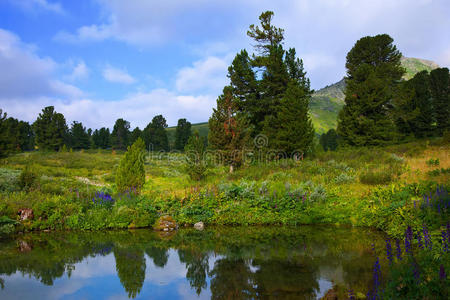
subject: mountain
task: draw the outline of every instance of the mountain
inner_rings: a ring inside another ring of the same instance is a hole
[[[337,124],[337,117],[338,113],[344,104],[345,94],[344,95],[345,85],[345,81],[344,78],[333,84],[327,86],[314,92],[310,104],[310,113],[316,134],[321,134],[332,128],[336,128]],[[439,65],[432,61],[423,59],[415,58],[401,57],[401,64],[406,70],[406,74],[402,77],[406,80],[410,79],[417,73],[424,70],[430,71],[436,68],[439,68]],[[208,125],[207,121],[202,123],[192,124],[192,131],[199,131],[200,136],[208,136]],[[169,142],[170,144],[174,144],[175,136],[175,126],[167,128]]]
[[[310,105],[311,118],[317,134],[321,134],[332,128],[336,128],[337,124],[337,117],[338,113],[345,103],[344,100],[345,80],[343,79],[338,82],[320,89],[313,94]],[[423,59],[415,58],[401,57],[401,65],[405,68],[406,72],[402,79],[408,80],[417,73],[424,70],[429,71],[439,67],[439,65],[432,61]]]

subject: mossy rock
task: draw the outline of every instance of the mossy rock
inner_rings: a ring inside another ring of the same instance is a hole
[[[170,216],[166,215],[162,216],[157,220],[153,226],[153,229],[157,231],[172,231],[177,229],[178,227],[175,220]]]

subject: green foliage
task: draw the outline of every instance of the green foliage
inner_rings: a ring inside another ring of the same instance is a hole
[[[191,179],[196,181],[201,180],[205,176],[207,169],[207,163],[205,155],[205,144],[204,137],[199,136],[198,132],[194,132],[194,134],[189,138],[188,142],[185,147],[186,159],[186,171],[189,175]]]
[[[93,143],[94,148],[106,149],[110,147],[111,147],[110,137],[110,133],[109,128],[102,127],[101,129],[97,129],[93,132],[92,137]]]
[[[132,145],[138,138],[142,138],[143,136],[143,132],[138,128],[140,127],[136,127],[130,134],[129,144]]]
[[[63,145],[67,143],[68,135],[68,128],[64,116],[60,113],[55,112],[53,106],[45,107],[39,115],[37,119],[33,124],[33,129],[36,135],[36,143],[40,149],[45,150],[49,150],[56,151],[60,149]]]
[[[324,133],[320,136],[319,144],[320,143],[324,151],[329,151],[327,150],[334,151],[337,149],[338,145],[338,136],[335,130],[333,129],[331,129]]]
[[[124,156],[121,160],[116,173],[116,178],[115,182],[119,192],[124,192],[128,190],[135,189],[138,193],[144,184],[145,180],[144,160],[145,152],[145,145],[142,139],[138,137],[138,139],[133,145],[128,147],[128,151],[126,152]]]
[[[11,192],[16,191],[20,189],[19,185],[19,181],[20,171],[3,168],[0,168],[0,192]]]
[[[20,188],[27,191],[32,189],[36,187],[37,181],[39,177],[38,173],[31,167],[27,165],[22,171],[20,174],[18,181]]]
[[[431,158],[430,159],[426,161],[426,164],[430,166],[437,166],[441,163],[440,162],[439,158],[434,158],[436,159]]]
[[[405,72],[400,63],[401,54],[393,44],[393,39],[387,34],[372,37],[368,36],[359,39],[347,55],[346,67],[347,71],[345,98],[345,105],[339,114],[337,131],[339,135],[346,144],[361,146],[385,144],[393,141],[395,131],[394,125],[389,117],[388,104],[391,100],[397,83]]]
[[[185,146],[188,142],[189,138],[192,134],[191,129],[191,123],[189,122],[185,119],[179,119],[177,125],[175,135],[175,149],[183,151]]]
[[[386,184],[390,183],[393,179],[393,175],[391,170],[387,169],[383,170],[370,170],[370,169],[363,172],[359,175],[359,179],[361,183],[372,185]]]
[[[34,134],[32,129],[30,125],[26,122],[22,121],[12,118],[6,118],[7,114],[2,112],[0,108],[0,157],[4,157],[11,153],[15,153],[15,152],[32,150],[34,147]]]
[[[130,133],[129,131],[130,127],[130,123],[123,119],[121,118],[116,120],[113,130],[111,134],[111,144],[114,150],[115,149],[126,150],[129,143],[129,139]]]
[[[169,147],[167,133],[166,131],[167,125],[166,119],[161,115],[156,115],[152,120],[145,128],[143,131],[143,138],[145,142],[146,149],[148,149],[151,151],[165,151],[169,150]]]
[[[89,149],[91,145],[90,141],[90,137],[85,127],[84,128],[82,124],[83,123],[74,121],[71,126],[69,133],[69,141],[70,147],[76,150],[83,149]]]
[[[450,130],[450,121],[448,116],[450,115],[450,74],[448,68],[439,68],[430,72],[430,90],[432,98],[432,104],[434,108],[434,116],[436,119],[436,124],[437,134],[442,135],[446,130]]]

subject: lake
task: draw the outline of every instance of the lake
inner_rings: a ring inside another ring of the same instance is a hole
[[[321,299],[331,288],[338,298],[347,299],[349,288],[356,293],[366,294],[372,283],[372,268],[377,255],[382,255],[384,244],[384,235],[373,230],[345,227],[322,226],[276,227],[222,227],[210,228],[200,231],[190,228],[184,228],[172,233],[155,232],[149,229],[125,231],[73,232],[41,232],[18,235],[14,239],[0,240],[0,299],[173,299]]]

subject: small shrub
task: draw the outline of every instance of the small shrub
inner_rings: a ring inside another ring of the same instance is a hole
[[[20,171],[3,168],[0,168],[0,191],[5,192],[11,192],[19,190],[18,179],[20,175]]]
[[[314,202],[323,202],[326,200],[327,196],[325,188],[319,184],[319,185],[316,186],[310,196],[310,200]]]
[[[19,177],[19,185],[23,190],[27,191],[32,189],[35,187],[37,182],[38,176],[37,172],[27,165],[22,171]]]
[[[354,182],[355,178],[354,176],[349,175],[345,173],[342,173],[335,178],[333,179],[334,183],[338,184],[342,184]]]
[[[119,166],[117,170],[116,179],[116,185],[119,192],[122,193],[130,189],[136,189],[138,193],[145,182],[144,156],[145,150],[145,145],[142,139],[138,138],[128,149],[124,156],[121,160]]]
[[[363,172],[362,172],[359,177],[360,182],[366,184],[371,185],[386,184],[390,183],[393,179],[393,176],[390,170],[367,170]]]
[[[430,158],[430,159],[426,161],[426,164],[430,166],[438,166],[440,163],[439,158],[433,159],[434,158]]]
[[[207,163],[204,158],[205,146],[205,141],[204,137],[199,136],[198,132],[195,132],[189,139],[185,147],[186,157],[186,171],[192,180],[198,181],[204,178],[207,170]]]

